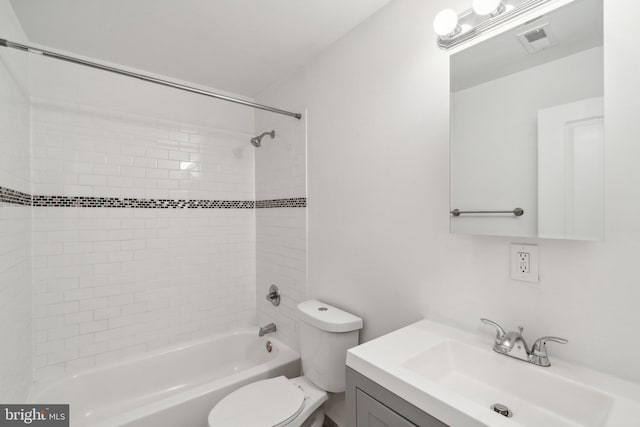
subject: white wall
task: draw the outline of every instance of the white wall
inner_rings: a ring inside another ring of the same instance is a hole
[[[181,209],[33,207],[33,282],[36,379],[50,379],[72,372],[117,361],[128,356],[222,332],[255,325],[255,211],[251,209]],[[111,74],[36,57],[31,59],[33,170],[33,194],[48,196],[80,196],[182,200],[254,200],[254,149],[249,142],[254,130],[254,111],[196,95],[191,95]]]
[[[519,218],[508,216],[483,217],[463,216],[451,220],[451,231],[456,232],[490,235],[537,237],[538,230],[538,110],[603,95],[603,48],[593,48],[566,57],[453,93],[451,99],[451,169],[451,208],[465,210],[503,210],[521,207],[526,214]]]
[[[0,353],[0,401],[10,403],[20,403],[24,400],[32,379],[32,355],[31,308],[31,211],[30,207],[0,202],[0,340],[3,349]],[[0,49],[0,187],[26,193],[30,191],[29,99],[26,90],[26,79],[28,64],[25,58],[18,53]],[[0,2],[0,26],[4,37],[10,37],[18,41],[25,41],[25,36],[8,2],[4,0]]]
[[[634,340],[640,320],[640,288],[631,269],[640,250],[639,203],[637,186],[640,130],[637,71],[640,67],[640,53],[636,42],[617,29],[631,27],[638,7],[633,1],[605,2],[605,89],[607,148],[607,207],[606,242],[539,241],[541,283],[529,285],[509,280],[509,238],[449,235],[448,128],[448,56],[436,47],[431,26],[435,13],[448,6],[461,11],[469,7],[469,1],[444,1],[396,0],[335,44],[314,62],[258,97],[260,101],[308,109],[309,267],[309,294],[364,317],[366,341],[426,316],[486,334],[489,347],[493,331],[478,324],[481,316],[492,318],[511,329],[524,324],[527,338],[549,333],[570,338],[569,345],[552,347],[551,354],[640,382],[639,347]]]

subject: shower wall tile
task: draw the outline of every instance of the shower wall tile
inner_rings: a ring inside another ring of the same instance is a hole
[[[13,76],[0,61],[0,99],[0,115],[1,119],[0,136],[0,186],[25,193],[30,193],[30,157],[29,128],[30,112],[28,99],[14,80]]]
[[[256,231],[257,235],[256,248],[256,295],[258,320],[261,325],[273,322],[278,326],[277,336],[295,349],[299,349],[297,305],[308,298],[307,290],[306,189],[306,137],[307,111],[303,112],[303,118],[299,120],[272,115],[261,112],[256,112],[256,133],[273,129],[277,132],[275,139],[265,138],[261,148],[256,150],[256,206],[288,206],[256,210]],[[282,297],[281,304],[276,308],[265,299],[270,284],[275,284],[279,287]],[[278,202],[277,199],[294,199],[285,204]],[[277,200],[274,202],[260,202],[266,200]]]
[[[278,337],[295,349],[299,349],[297,304],[307,299],[307,279],[306,256],[307,252],[306,229],[306,208],[274,208],[256,210],[256,255],[257,283],[256,287],[257,297],[258,319],[260,326],[274,321],[278,328]],[[271,284],[275,284],[279,287],[282,297],[280,306],[274,307],[265,297]]]
[[[255,210],[194,210],[58,208],[34,208],[33,252],[34,316],[36,377],[40,379],[59,376],[65,373],[119,360],[127,356],[222,332],[255,325]]]
[[[285,116],[278,116],[261,112],[256,112],[256,134],[266,131],[275,130],[277,136],[273,139],[265,137],[261,148],[256,151],[256,184],[255,188],[256,194],[256,200],[281,199],[299,197],[306,197],[306,149],[307,111],[303,111],[303,118],[298,120]]]
[[[255,209],[169,209],[33,206],[33,293],[35,348],[35,373],[37,379],[52,379],[68,373],[117,361],[129,356],[256,324],[255,281]],[[38,101],[33,105],[33,194],[42,196],[105,197],[164,199],[171,206],[175,200],[197,199],[254,201],[254,150],[248,142],[251,133],[235,132],[73,105]]]
[[[30,207],[0,204],[0,326],[0,340],[4,349],[0,353],[0,401],[18,403],[24,401],[32,379],[32,359],[33,361],[31,308],[32,302],[31,285],[30,238],[31,224]]]
[[[31,207],[12,203],[0,203],[0,342],[2,346],[0,353],[0,402],[13,403],[23,403],[31,384],[33,352],[32,348],[31,291]],[[30,111],[28,95],[24,78],[28,73],[28,64],[22,52],[10,52],[3,48],[0,54],[0,187],[13,191],[2,190],[4,195],[16,195],[12,192],[30,193],[30,156],[29,129]],[[24,35],[8,2],[0,1],[0,26],[4,37],[24,41]],[[15,201],[24,202],[23,198],[9,197]]]
[[[167,121],[72,105],[48,103],[40,100],[35,102],[33,108],[33,195],[93,196],[135,198],[180,199],[254,200],[254,149],[248,142],[249,134]]]

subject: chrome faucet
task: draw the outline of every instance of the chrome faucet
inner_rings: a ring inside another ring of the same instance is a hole
[[[483,317],[480,321],[496,328],[496,335],[493,349],[498,353],[521,360],[540,366],[547,367],[551,366],[546,347],[546,342],[554,342],[562,344],[568,343],[568,339],[546,336],[536,340],[531,348],[529,348],[522,334],[524,327],[518,327],[518,331],[506,332],[499,324]]]
[[[273,333],[277,331],[277,328],[275,324],[274,323],[270,323],[270,324],[260,328],[258,333],[259,337],[261,337],[267,334]]]

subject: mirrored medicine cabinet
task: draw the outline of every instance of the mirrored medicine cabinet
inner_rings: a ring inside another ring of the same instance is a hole
[[[450,88],[451,232],[471,234],[581,240],[601,240],[604,236],[604,126],[603,30],[602,0],[576,0],[450,55]]]

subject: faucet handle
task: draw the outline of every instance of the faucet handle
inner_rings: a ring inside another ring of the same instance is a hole
[[[546,345],[547,342],[553,342],[563,344],[567,344],[568,340],[563,338],[550,336],[545,336],[535,341],[532,347],[532,353],[536,356],[547,356]]]
[[[481,322],[494,327],[496,330],[496,336],[495,341],[497,344],[501,344],[503,339],[506,334],[506,333],[502,327],[497,323],[491,320],[484,318],[480,318]]]
[[[281,295],[278,288],[275,284],[272,284],[269,288],[268,294],[266,296],[266,300],[270,302],[275,306],[279,306],[281,299]]]

